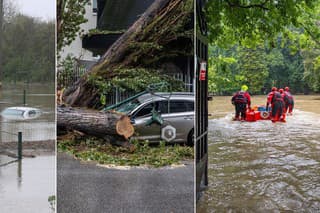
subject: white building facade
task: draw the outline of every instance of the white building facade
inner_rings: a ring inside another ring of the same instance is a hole
[[[89,51],[83,48],[82,47],[82,40],[81,35],[78,35],[75,39],[70,45],[63,48],[60,53],[61,59],[62,60],[66,58],[69,55],[78,59],[81,61],[97,61],[97,58],[93,56],[92,52]],[[85,12],[85,17],[88,21],[87,22],[80,25],[80,27],[83,31],[82,34],[84,34],[88,33],[90,29],[95,29],[97,25],[97,0],[91,0],[91,3],[85,7],[86,13]]]

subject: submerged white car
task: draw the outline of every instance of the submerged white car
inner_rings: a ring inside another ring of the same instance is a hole
[[[18,120],[31,119],[39,117],[42,113],[43,112],[39,109],[30,107],[8,107],[1,112],[2,117],[3,117],[7,119]]]

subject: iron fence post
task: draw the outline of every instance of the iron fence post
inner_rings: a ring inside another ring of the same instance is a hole
[[[22,158],[22,132],[18,132],[18,159],[21,160]]]
[[[23,95],[23,104],[25,107],[26,103],[26,90],[24,90]]]

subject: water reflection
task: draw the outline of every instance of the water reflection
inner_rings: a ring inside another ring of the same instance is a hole
[[[40,212],[42,213],[51,212],[48,201],[48,197],[55,194],[55,156],[38,156],[35,158],[24,158],[21,163],[13,163],[4,167],[0,167],[0,200],[1,212],[20,212],[29,213]]]
[[[22,178],[22,162],[20,159],[17,163],[17,186],[19,190],[21,188]]]
[[[224,117],[220,115],[209,121],[209,185],[198,204],[197,212],[243,212],[281,212],[285,211],[320,212],[320,114],[303,111],[304,108],[317,113],[318,108],[310,110],[309,102],[320,104],[319,100],[313,100],[309,97],[299,96],[293,117],[288,117],[286,123],[273,123],[269,121],[247,122],[231,122],[233,108],[228,111],[222,106],[229,104],[229,97],[218,97],[216,103],[222,104],[217,107],[226,111]]]
[[[27,106],[39,108],[44,113],[37,118],[30,120],[12,120],[1,117],[0,121],[0,165],[4,164],[7,166],[0,166],[0,204],[1,208],[0,212],[51,212],[48,201],[48,197],[55,194],[55,155],[44,156],[44,153],[38,152],[42,154],[34,158],[24,158],[20,161],[8,164],[5,163],[16,160],[5,155],[6,152],[17,153],[16,148],[13,142],[17,142],[18,138],[17,133],[21,131],[22,133],[23,142],[31,141],[39,143],[34,144],[32,148],[38,147],[44,141],[52,141],[56,138],[55,129],[55,106],[54,85],[49,86],[45,85],[31,85],[28,87],[21,85],[12,86],[4,85],[0,91],[0,111],[7,107],[18,106],[22,106],[23,100],[23,89],[27,90],[26,102]]]

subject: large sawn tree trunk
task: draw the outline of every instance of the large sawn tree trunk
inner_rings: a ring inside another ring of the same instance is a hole
[[[191,52],[187,54],[193,55],[191,38],[193,34],[193,24],[192,20],[193,6],[193,0],[156,0],[139,19],[113,44],[101,58],[97,64],[91,68],[87,74],[83,77],[72,87],[67,89],[64,94],[64,99],[66,103],[72,106],[76,106],[94,108],[100,107],[100,92],[96,85],[89,80],[89,76],[93,77],[97,76],[106,80],[110,79],[118,75],[116,70],[120,68],[141,67],[159,67],[159,61],[152,64],[145,63],[157,57],[162,58],[168,58],[184,54],[181,52]],[[185,45],[186,41],[190,41],[190,45]]]
[[[129,137],[133,135],[134,129],[132,125],[128,116],[122,114],[110,112],[102,112],[98,111],[90,110],[77,109],[68,107],[63,107],[59,106],[57,109],[57,123],[58,135],[60,130],[75,130],[84,134],[97,137],[99,138],[106,139],[112,143],[120,145],[125,144],[128,140]]]

